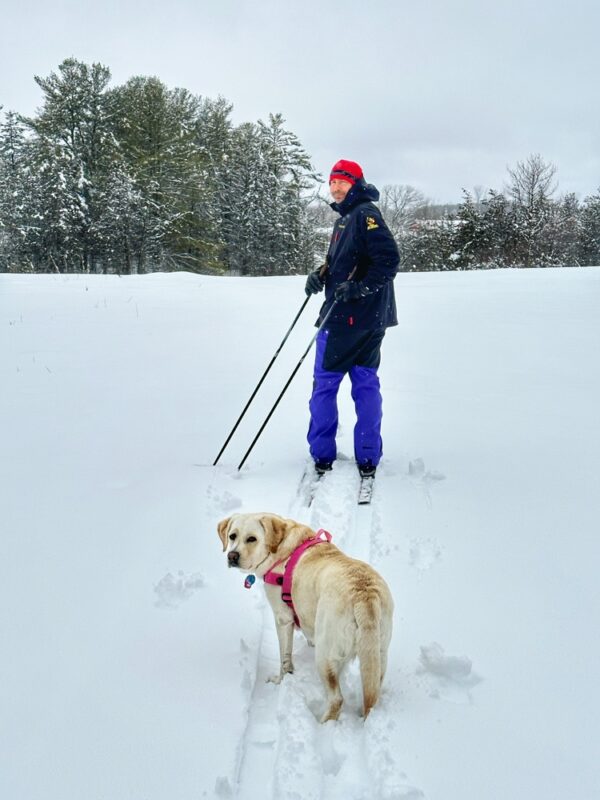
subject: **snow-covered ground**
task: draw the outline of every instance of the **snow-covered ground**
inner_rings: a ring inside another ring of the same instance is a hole
[[[382,368],[385,452],[372,506],[358,508],[351,442],[353,414],[347,384],[342,384],[340,458],[308,510],[296,492],[306,461],[305,433],[312,358],[308,358],[240,475],[235,467],[313,333],[318,301],[313,299],[217,469],[210,465],[303,299],[303,278],[227,279],[182,274],[127,277],[0,275],[0,609],[2,654],[0,672],[0,797],[10,800],[192,800],[214,797],[356,800],[595,800],[600,794],[599,611],[600,515],[600,269],[399,275],[396,284],[401,323],[385,337]],[[396,602],[395,630],[383,698],[365,724],[360,719],[359,673],[351,667],[345,681],[346,702],[339,723],[317,724],[323,696],[309,647],[296,635],[296,672],[278,687],[263,680],[276,666],[276,640],[261,586],[246,592],[239,574],[226,568],[215,524],[234,510],[271,511],[329,529],[343,550],[371,561],[390,583]]]

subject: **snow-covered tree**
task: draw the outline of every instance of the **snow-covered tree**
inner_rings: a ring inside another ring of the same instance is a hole
[[[516,249],[517,237],[514,207],[503,193],[491,189],[481,203],[481,226],[479,240],[479,260],[482,265],[488,268],[497,268],[516,265]]]
[[[26,232],[23,228],[27,212],[27,199],[24,193],[26,165],[26,144],[23,126],[14,112],[8,112],[0,127],[0,268],[6,271],[18,270],[24,258]]]
[[[508,170],[510,179],[508,186],[508,193],[513,203],[516,237],[516,263],[520,266],[526,267],[547,265],[549,260],[548,241],[548,229],[552,222],[552,197],[556,189],[555,177],[556,171],[555,166],[544,161],[538,153],[528,157],[526,161],[517,163],[516,167]]]
[[[183,266],[188,269],[201,269],[214,255],[215,234],[209,209],[211,188],[207,179],[209,162],[208,151],[213,144],[203,141],[204,134],[218,136],[214,129],[209,131],[211,119],[204,102],[184,89],[169,90],[158,78],[136,77],[111,92],[116,110],[114,132],[126,163],[148,205],[146,250],[155,252],[155,267]],[[145,267],[140,258],[140,270]],[[222,132],[227,135],[227,124]]]
[[[246,275],[306,273],[313,265],[316,239],[308,220],[309,192],[316,178],[308,157],[295,135],[284,128],[282,115],[271,115],[268,123],[246,123],[233,130],[226,162],[217,191],[224,259],[231,273]]]
[[[154,240],[159,237],[147,236],[148,228],[152,225],[156,226],[156,216],[150,202],[139,189],[124,164],[115,165],[98,187],[96,195],[96,205],[98,213],[91,230],[94,247],[103,271],[121,274],[129,274],[143,271],[146,263],[160,258],[160,252],[152,249]]]
[[[580,265],[579,256],[579,243],[581,231],[580,206],[578,199],[574,194],[569,193],[553,204],[551,223],[547,235],[547,251],[546,255],[548,265],[557,266],[576,266]]]
[[[454,244],[454,236],[456,228],[455,221],[451,215],[445,215],[439,219],[416,219],[410,228],[409,233],[402,238],[399,244],[400,254],[400,271],[441,271],[457,269],[459,261]]]
[[[458,209],[456,219],[456,228],[453,238],[453,262],[457,269],[470,269],[479,265],[481,257],[483,229],[481,215],[475,202],[470,192],[463,190],[463,200]]]
[[[600,266],[600,188],[595,195],[590,196],[585,199],[581,212],[581,228],[580,232],[578,253],[581,264],[588,265]]]
[[[36,167],[37,143],[19,116],[13,112],[8,112],[0,129],[0,268],[12,271],[39,271],[48,268],[43,255],[47,233],[42,208],[44,200],[42,176]]]
[[[43,236],[38,257],[41,268],[69,271],[92,271],[98,268],[98,259],[94,247],[92,230],[98,218],[95,197],[98,188],[115,158],[116,150],[110,127],[111,113],[106,92],[110,77],[109,69],[99,64],[88,65],[68,58],[47,78],[34,78],[44,93],[44,104],[38,116],[23,121],[33,134],[31,145],[32,165],[39,180],[38,217]]]

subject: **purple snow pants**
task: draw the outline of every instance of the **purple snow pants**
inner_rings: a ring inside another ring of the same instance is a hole
[[[382,455],[381,423],[382,419],[382,400],[377,369],[380,359],[379,352],[384,331],[368,331],[339,335],[337,331],[323,330],[317,335],[313,390],[309,405],[310,411],[310,423],[307,437],[313,461],[333,462],[336,457],[336,435],[338,423],[337,393],[344,375],[348,372],[352,386],[351,394],[355,404],[357,420],[354,430],[354,448],[356,461],[360,464],[368,462],[377,467]]]

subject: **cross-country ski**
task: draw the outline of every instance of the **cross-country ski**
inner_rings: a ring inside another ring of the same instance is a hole
[[[371,502],[373,494],[375,482],[375,478],[371,475],[366,477],[360,477],[360,481],[358,495],[358,505],[369,505]]]

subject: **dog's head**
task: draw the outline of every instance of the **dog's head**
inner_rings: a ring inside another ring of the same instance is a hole
[[[289,530],[290,522],[276,515],[264,513],[236,514],[219,522],[217,528],[227,559],[228,566],[237,568],[244,572],[257,572],[262,575],[271,564],[269,559],[277,554],[279,549]]]

